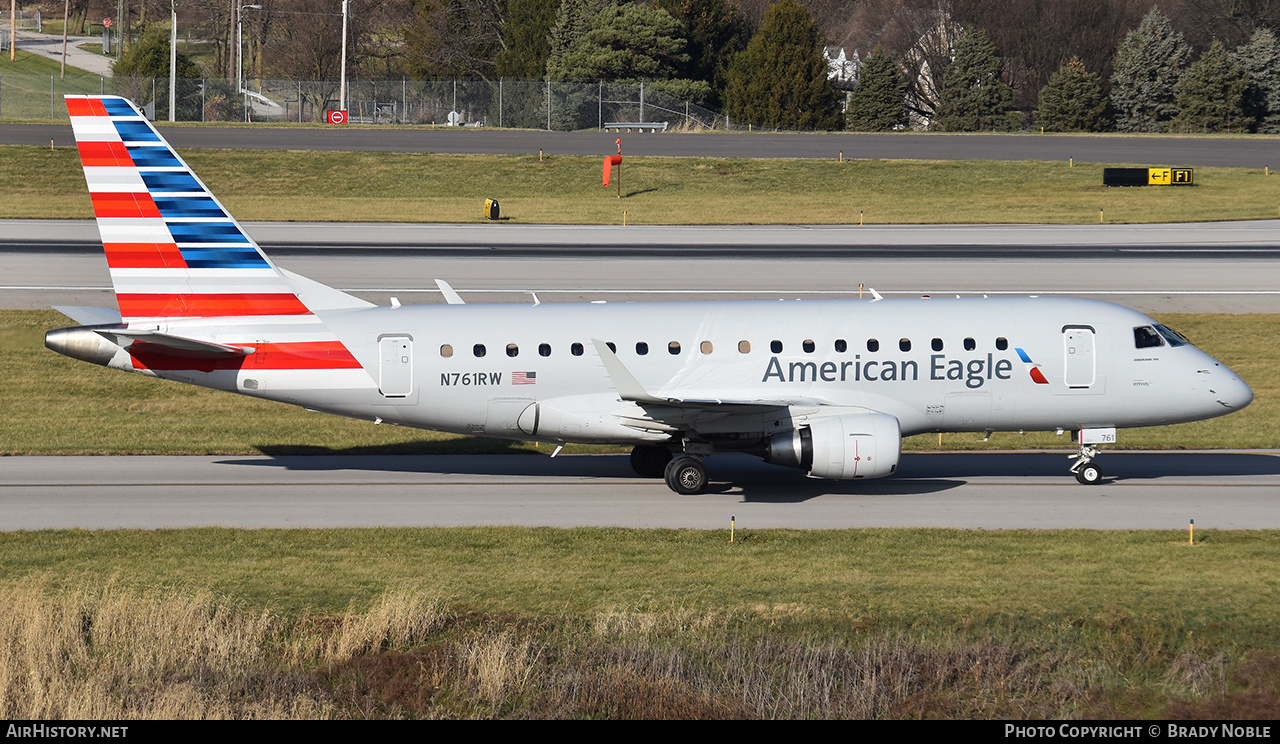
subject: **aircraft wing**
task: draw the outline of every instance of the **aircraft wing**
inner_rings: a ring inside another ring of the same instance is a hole
[[[811,398],[747,399],[710,398],[675,396],[656,396],[646,390],[605,342],[593,337],[592,341],[611,381],[623,400],[637,404],[653,413],[665,408],[680,412],[682,418],[688,415],[691,408],[710,412],[717,410],[722,415],[761,413],[770,410],[795,406],[825,406],[825,401]]]

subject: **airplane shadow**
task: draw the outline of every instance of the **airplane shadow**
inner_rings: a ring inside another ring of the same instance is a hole
[[[903,453],[896,476],[868,481],[834,481],[811,479],[798,470],[771,465],[747,455],[723,454],[707,458],[710,483],[707,494],[740,494],[745,503],[799,503],[823,496],[844,494],[906,496],[936,493],[965,486],[968,479],[990,477],[1039,477],[1071,482],[1069,453],[1061,452],[983,452]],[[385,450],[366,452],[363,448],[339,449],[259,446],[267,458],[229,459],[224,463],[312,472],[367,471],[402,473],[488,475],[513,477],[587,478],[611,481],[636,478],[626,454],[574,455],[552,458],[515,450],[496,440],[491,454],[387,454]],[[1108,484],[1168,477],[1280,475],[1280,454],[1265,452],[1164,452],[1105,452],[1097,460]]]

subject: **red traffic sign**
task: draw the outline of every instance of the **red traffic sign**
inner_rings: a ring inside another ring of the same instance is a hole
[[[103,22],[103,26],[108,29],[112,24],[111,20],[108,16],[108,18],[104,18]]]
[[[347,111],[343,110],[329,110],[327,113],[327,121],[331,124],[343,124],[347,123]]]

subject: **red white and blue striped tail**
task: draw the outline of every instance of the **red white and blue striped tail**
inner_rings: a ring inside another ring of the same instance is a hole
[[[298,295],[288,274],[277,269],[180,156],[131,102],[119,96],[66,96],[66,102],[123,320],[311,315],[311,310]],[[329,289],[324,304],[345,304],[342,293]],[[350,306],[368,305],[351,297]]]

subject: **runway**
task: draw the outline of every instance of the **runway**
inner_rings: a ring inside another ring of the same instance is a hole
[[[1067,473],[1067,453],[905,454],[898,477],[859,483],[819,481],[745,457],[718,455],[709,460],[712,489],[696,497],[678,497],[659,482],[635,478],[623,456],[243,457],[0,457],[0,529],[226,526],[249,527],[430,526],[494,524],[718,529],[735,517],[742,529],[886,527],[1184,529],[1191,518],[1202,528],[1241,529],[1280,528],[1280,457],[1274,452],[1143,453],[1105,452],[1099,461],[1108,477],[1103,486],[1082,487]],[[864,234],[855,227],[725,228],[531,228],[491,231],[489,226],[252,224],[247,227],[283,267],[378,302],[441,302],[434,278],[448,279],[468,301],[543,302],[732,298],[854,297],[862,284],[890,296],[929,294],[1064,294],[1107,299],[1150,312],[1280,312],[1275,222],[1189,226],[1124,226],[1116,231],[1045,226],[952,226],[883,228]],[[57,304],[114,305],[107,270],[92,222],[10,222],[0,225],[0,308],[45,307]]]
[[[834,529],[877,527],[921,527],[981,529],[1164,529],[1184,532],[1193,518],[1197,529],[1277,529],[1280,522],[1280,452],[1113,452],[1099,458],[1109,474],[1102,486],[1082,487],[1068,474],[1066,453],[982,453],[904,454],[899,476],[871,482],[820,481],[740,455],[717,455],[707,460],[712,482],[707,494],[678,497],[659,481],[636,478],[622,455],[548,457],[535,455],[267,457],[12,457],[0,459],[0,530],[63,528],[105,529],[219,526],[249,528],[511,525],[561,527],[594,526],[648,528],[727,529],[732,518],[741,530],[773,528]]]
[[[434,279],[447,280],[469,302],[582,301],[837,298],[868,296],[871,287],[885,296],[955,295],[1064,295],[1107,300],[1148,312],[1280,312],[1280,220],[1176,225],[1060,226],[875,226],[671,227],[274,223],[247,223],[246,228],[282,267],[381,304],[442,301]],[[22,309],[64,304],[111,306],[115,302],[94,221],[0,220],[0,307]]]

